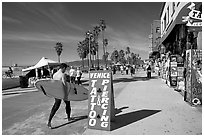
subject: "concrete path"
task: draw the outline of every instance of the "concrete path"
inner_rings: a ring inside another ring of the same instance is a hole
[[[2,134],[5,135],[68,135],[139,135],[147,134],[145,135],[191,135],[202,134],[202,108],[191,107],[190,105],[183,101],[183,96],[179,93],[168,87],[162,80],[155,77],[149,80],[145,78],[145,72],[141,71],[133,78],[129,75],[119,75],[121,74],[114,75],[114,88],[115,106],[117,109],[116,120],[113,124],[112,131],[102,131],[90,129],[87,128],[88,101],[76,102],[71,102],[72,110],[72,116],[77,118],[77,120],[73,122],[67,122],[64,108],[65,106],[63,103],[55,116],[53,122],[54,129],[51,130],[46,127],[47,120],[53,103],[53,99],[45,97],[42,93],[33,91],[25,93],[13,94],[19,96],[14,96],[9,98],[5,97],[10,95],[3,95],[2,102]],[[88,88],[88,80],[84,84]],[[87,78],[88,75],[83,77]]]
[[[159,79],[155,78],[148,80],[144,78],[145,74],[146,73],[142,72],[136,76],[138,77],[131,80],[127,80],[126,86],[115,100],[115,107],[122,112],[116,115],[116,119],[112,126],[113,127],[112,131],[102,131],[98,130],[88,129],[82,134],[86,135],[101,135],[105,134],[132,135],[193,135],[202,134],[202,108],[191,107],[190,105],[183,101],[183,96],[179,93],[170,88]]]

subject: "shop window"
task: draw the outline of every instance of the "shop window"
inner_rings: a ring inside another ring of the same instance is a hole
[[[160,33],[160,27],[156,27],[156,33]]]

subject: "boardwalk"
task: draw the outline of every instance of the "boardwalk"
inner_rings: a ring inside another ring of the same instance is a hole
[[[56,128],[51,130],[46,127],[48,116],[53,103],[54,102],[52,98],[45,97],[41,92],[31,92],[25,93],[12,97],[3,99],[2,104],[2,134],[24,134],[29,135],[33,134],[38,135],[49,135],[47,134],[56,135],[75,135],[79,134],[88,135],[104,135],[102,134],[111,135],[163,135],[191,135],[202,134],[202,108],[191,107],[190,105],[183,101],[183,96],[179,93],[170,88],[157,77],[150,79],[145,79],[145,72],[141,71],[136,74],[135,77],[120,74],[114,75],[114,90],[116,113],[116,120],[113,124],[113,131],[102,131],[90,129],[87,129],[87,118],[88,108],[87,101],[77,102],[71,102],[72,110],[72,116],[78,119],[72,123],[68,123],[65,118],[66,116],[63,102],[53,121],[53,126]],[[88,84],[88,80],[84,84],[87,88]]]

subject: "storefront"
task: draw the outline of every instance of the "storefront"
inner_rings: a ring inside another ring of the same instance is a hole
[[[202,82],[199,80],[202,79],[202,68],[200,68],[202,63],[202,57],[201,53],[202,49],[202,13],[201,15],[202,4],[200,1],[195,3],[186,3],[183,7],[178,13],[178,16],[172,22],[169,26],[168,31],[163,36],[161,40],[161,45],[165,50],[164,56],[162,58],[162,77],[166,82],[169,86],[174,87],[177,91],[181,91],[182,95],[184,96],[184,100],[188,102],[192,105],[200,105],[202,101]]]

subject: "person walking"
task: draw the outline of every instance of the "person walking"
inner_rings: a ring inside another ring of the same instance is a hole
[[[130,68],[131,77],[132,75],[133,77],[134,71],[134,69],[132,65]]]
[[[112,68],[113,70],[113,74],[116,74],[116,68],[115,64]]]
[[[77,84],[80,85],[81,85],[81,80],[82,72],[80,68],[81,67],[78,67],[76,72]]]
[[[127,76],[128,74],[129,67],[127,66],[125,67],[126,73]]]
[[[120,69],[122,76],[123,74],[123,66],[121,64]]]
[[[66,92],[67,90],[66,76],[65,72],[68,66],[66,65],[68,64],[63,63],[60,65],[60,69],[53,75],[53,79],[55,80],[59,80],[62,81],[63,85],[65,89]],[[51,111],[48,121],[48,125],[47,123],[48,128],[52,129],[51,122],[53,117],[59,108],[61,103],[61,99],[59,99],[55,98],[55,102],[51,110]],[[71,111],[70,101],[64,100],[64,101],[66,105],[66,107],[65,107],[68,120],[69,121],[73,120],[74,119],[70,117]]]
[[[75,83],[76,73],[76,72],[73,66],[71,66],[71,68],[69,72],[70,76],[70,81],[71,83]]]
[[[147,70],[147,78],[151,78],[151,67],[152,66],[148,65]]]

